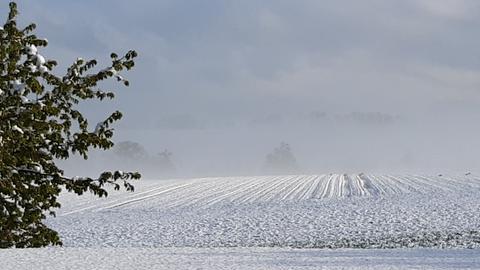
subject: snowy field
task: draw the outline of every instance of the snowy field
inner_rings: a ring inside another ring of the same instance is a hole
[[[418,247],[441,248],[480,248],[480,179],[474,176],[441,177],[419,176],[360,175],[347,175],[214,178],[192,179],[172,182],[150,181],[137,182],[137,191],[133,193],[113,193],[106,199],[92,199],[88,197],[65,196],[63,206],[56,219],[49,219],[49,224],[60,232],[66,247],[281,247],[304,248],[407,248]]]
[[[480,269],[480,250],[401,249],[377,250],[365,249],[345,250],[293,249],[283,248],[218,248],[214,249],[198,248],[53,248],[51,249],[21,250],[8,250],[0,252],[1,270],[47,270],[55,269],[76,270],[80,269],[125,270],[135,269],[139,270],[162,269],[211,269],[215,270],[234,269],[350,269],[474,269]]]
[[[28,251],[18,250],[1,251],[0,259],[8,269],[28,269],[50,264],[45,260],[54,257],[58,269],[72,269],[67,264],[81,264],[86,261],[102,265],[102,269],[132,269],[148,269],[152,265],[163,265],[165,269],[173,268],[196,269],[224,269],[228,267],[236,269],[318,269],[322,267],[329,269],[412,269],[480,269],[480,177],[475,175],[439,176],[415,175],[330,175],[201,178],[170,181],[155,181],[143,180],[136,183],[136,192],[113,192],[105,199],[67,194],[62,198],[63,204],[56,218],[48,219],[48,224],[60,232],[66,248],[53,248]],[[122,264],[121,268],[113,267],[114,263]],[[16,265],[19,260],[25,264]]]

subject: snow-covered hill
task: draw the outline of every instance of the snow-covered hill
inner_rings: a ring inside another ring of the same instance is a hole
[[[90,197],[78,197],[68,194],[63,198],[63,206],[57,217],[49,220],[49,224],[60,231],[66,246],[82,247],[86,246],[141,247],[232,247],[263,246],[311,248],[340,247],[379,248],[408,247],[480,247],[480,177],[473,175],[464,176],[380,175],[327,174],[320,175],[203,178],[168,181],[141,181],[136,183],[136,193],[111,193],[107,199],[98,199]]]

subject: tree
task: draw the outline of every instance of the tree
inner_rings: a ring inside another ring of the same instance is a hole
[[[101,173],[100,177],[70,177],[63,175],[63,170],[57,166],[57,160],[67,159],[75,153],[87,160],[89,151],[93,148],[108,149],[114,145],[111,139],[113,135],[112,123],[121,119],[122,115],[118,110],[114,112],[92,130],[87,120],[77,108],[80,101],[114,99],[114,92],[100,90],[98,84],[111,77],[128,86],[129,82],[120,75],[121,70],[130,70],[134,65],[135,51],[129,51],[122,58],[112,52],[111,57],[111,66],[98,71],[94,71],[98,61],[78,59],[68,68],[64,76],[56,76],[52,71],[57,64],[55,60],[47,60],[40,53],[38,48],[47,46],[47,40],[38,38],[33,33],[36,24],[31,24],[22,29],[17,28],[16,18],[18,13],[16,4],[11,2],[7,21],[0,30],[0,247],[39,247],[49,245],[60,245],[61,241],[57,232],[46,226],[43,222],[47,214],[55,216],[54,209],[61,206],[57,199],[62,189],[81,195],[88,190],[99,197],[107,196],[106,185],[112,185],[117,191],[122,184],[127,190],[134,190],[128,179],[140,179],[140,173],[118,171]]]
[[[129,141],[123,141],[116,144],[113,149],[114,154],[120,158],[124,159],[133,160],[144,160],[148,158],[148,154],[144,147],[140,144],[135,142]]]
[[[129,169],[130,170],[136,170],[141,169],[143,175],[149,178],[154,178],[170,176],[175,172],[175,167],[171,159],[172,153],[166,149],[156,155],[150,155],[145,148],[139,143],[131,141],[123,141],[115,144],[113,148],[113,156],[109,155],[107,164],[121,164],[121,166]]]
[[[265,170],[269,173],[292,173],[298,171],[298,167],[296,159],[291,150],[289,144],[283,142],[266,156]]]

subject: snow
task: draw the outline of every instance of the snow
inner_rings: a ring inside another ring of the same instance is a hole
[[[110,68],[106,68],[105,71],[109,71],[110,72],[114,75],[117,75],[118,74],[116,69],[112,67],[108,67]]]
[[[27,54],[28,54],[32,56],[37,55],[38,50],[37,49],[35,45],[31,44],[26,46]]]
[[[66,247],[284,247],[307,248],[405,248],[418,247],[441,248],[480,248],[480,178],[474,175],[451,177],[412,175],[331,175],[202,178],[171,181],[135,181],[136,193],[116,193],[112,191],[107,199],[75,198],[68,193],[56,219],[48,219],[49,224],[60,232]]]
[[[10,91],[12,94],[19,93],[21,96],[23,93],[25,88],[25,84],[23,83],[19,80],[15,80],[12,82],[13,86]]]
[[[43,173],[43,169],[41,165],[37,164],[36,164],[32,167],[33,171],[34,171],[38,173]]]
[[[28,98],[24,96],[20,96],[20,98],[23,104],[24,103],[28,103],[29,101],[29,99]]]
[[[44,62],[46,62],[44,57],[42,55],[38,54],[36,54],[36,61],[37,67],[40,67],[46,63]]]
[[[42,73],[44,73],[48,71],[49,70],[47,66],[43,65],[46,63],[45,57],[40,54],[37,51],[36,47],[32,45],[30,45],[34,47],[29,48],[27,53],[30,55],[34,56],[36,61],[36,65],[37,66],[29,65],[30,70],[33,72],[37,71],[37,70]]]
[[[48,71],[48,68],[47,67],[42,65],[43,66],[41,66],[37,69],[42,73],[44,73]]]
[[[37,66],[33,65],[34,64],[29,64],[28,67],[29,68],[31,72],[36,72],[37,70]]]
[[[135,192],[110,192],[106,199],[64,193],[61,198],[62,206],[55,218],[48,218],[47,223],[60,232],[65,247],[34,250],[8,250],[0,255],[0,260],[7,269],[49,269],[53,266],[58,269],[224,269],[317,269],[321,267],[328,269],[480,269],[480,177],[476,174],[448,176],[410,175],[328,174],[324,175],[306,175],[204,178],[161,181],[148,180],[134,181]]]
[[[22,134],[24,134],[23,130],[16,125],[14,125],[11,129],[14,131],[18,132]]]
[[[19,249],[3,250],[0,254],[0,260],[2,264],[2,270],[59,269],[101,269],[105,270],[112,269],[213,269],[243,269],[247,270],[256,269],[478,269],[480,262],[480,250],[438,250],[424,249],[414,250],[410,249],[392,250],[329,250],[307,249],[271,248],[218,248],[214,249],[202,248],[103,248],[49,248],[23,250]]]

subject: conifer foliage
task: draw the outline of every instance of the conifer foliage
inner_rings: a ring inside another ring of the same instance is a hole
[[[6,23],[0,29],[0,247],[40,247],[50,245],[61,245],[59,234],[43,223],[47,215],[55,215],[55,209],[60,207],[58,196],[62,189],[81,195],[85,192],[91,192],[100,197],[107,195],[106,186],[112,184],[115,190],[123,186],[128,190],[134,190],[129,180],[141,178],[138,172],[105,172],[97,177],[67,177],[57,164],[59,159],[67,159],[73,154],[78,154],[87,159],[89,150],[96,148],[106,150],[113,146],[111,139],[113,135],[112,123],[121,119],[122,113],[116,110],[107,118],[93,127],[77,108],[79,103],[88,100],[114,99],[114,92],[100,90],[98,84],[102,81],[112,78],[128,86],[129,82],[120,75],[121,71],[130,70],[134,65],[135,51],[129,51],[122,58],[112,52],[111,57],[111,65],[103,69],[96,69],[96,60],[85,61],[79,58],[68,68],[64,76],[56,76],[52,71],[58,62],[45,58],[41,53],[41,48],[47,46],[47,40],[38,38],[33,32],[36,27],[33,23],[23,28],[18,28],[16,20],[18,12],[16,4],[12,1]]]

